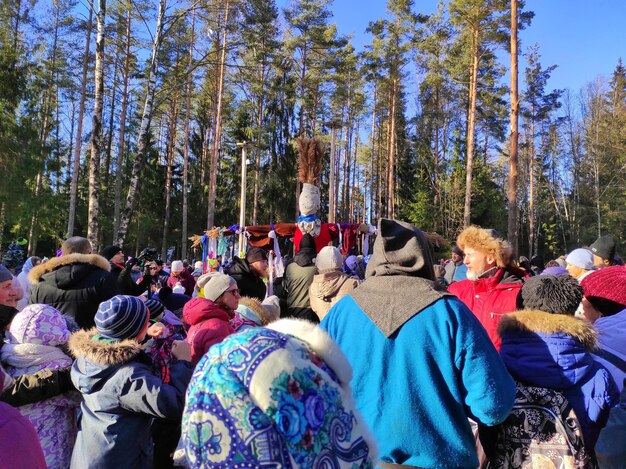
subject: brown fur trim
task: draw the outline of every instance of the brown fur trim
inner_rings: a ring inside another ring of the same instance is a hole
[[[90,361],[102,365],[109,366],[116,365],[128,362],[138,355],[142,350],[141,345],[136,341],[128,339],[118,342],[105,342],[92,339],[97,333],[97,329],[93,328],[89,330],[80,330],[71,335],[68,344],[70,350],[75,357],[84,357]]]
[[[261,320],[262,325],[264,326],[274,321],[279,318],[273,318],[257,299],[245,296],[240,298],[239,304],[243,305],[251,309]]]
[[[72,253],[74,254],[62,255],[63,256],[53,258],[44,263],[32,268],[28,276],[31,283],[38,283],[43,275],[49,272],[53,271],[62,266],[79,263],[84,263],[91,264],[104,270],[110,272],[111,268],[108,260],[101,256],[96,254],[86,254]]]
[[[581,342],[588,350],[594,350],[597,346],[597,335],[595,330],[589,322],[572,316],[561,314],[553,314],[542,311],[532,310],[525,310],[505,315],[498,324],[498,333],[501,337],[504,332],[518,330],[530,332],[549,334],[562,333],[570,336]]]
[[[466,246],[477,250],[495,259],[497,266],[503,268],[509,265],[512,253],[511,245],[505,240],[494,238],[488,230],[472,225],[463,230],[459,235],[457,239],[457,245],[464,251]]]

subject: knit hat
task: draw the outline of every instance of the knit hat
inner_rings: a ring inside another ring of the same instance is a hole
[[[204,290],[204,298],[214,301],[232,286],[237,286],[236,280],[228,275],[218,272],[212,272],[203,275],[198,278],[197,285],[200,288]]]
[[[149,311],[150,320],[157,321],[164,312],[165,308],[164,304],[157,300],[152,298],[148,298],[150,299],[145,300],[144,304],[145,304]]]
[[[132,339],[138,336],[146,324],[149,318],[148,310],[143,301],[136,297],[124,295],[117,295],[106,301],[102,302],[99,306],[95,316],[95,324],[100,337],[105,339],[116,340]]]
[[[594,270],[594,262],[593,253],[589,249],[579,248],[572,251],[566,258],[566,263],[576,266],[585,270]]]
[[[548,267],[543,270],[540,274],[541,275],[568,275],[568,271],[564,268],[559,266],[554,266],[556,267]]]
[[[61,312],[51,306],[43,304],[32,304],[27,306],[15,316],[11,324],[9,332],[9,336],[11,343],[18,344],[32,344],[45,345],[55,347],[67,343],[71,334],[66,322]]]
[[[581,285],[584,291],[584,296],[604,315],[610,315],[620,311],[626,308],[626,266],[611,266],[593,272],[588,275],[581,281]]]
[[[265,251],[261,248],[253,246],[249,248],[245,256],[245,260],[250,264],[259,261],[268,260],[267,255]]]
[[[591,244],[590,248],[594,255],[606,260],[611,260],[615,257],[616,249],[616,243],[614,238],[610,235],[605,235],[600,237],[592,244]]]
[[[370,433],[355,408],[349,384],[351,373],[350,365],[337,345],[318,327],[305,321],[283,320],[270,324],[268,328],[256,327],[227,337],[221,342],[213,345],[197,365],[188,388],[182,423],[182,446],[189,468],[217,467],[324,467],[323,461],[332,461],[332,467],[374,467],[376,448]],[[296,323],[303,330],[296,330],[288,325]]]
[[[462,249],[455,245],[452,249],[452,253],[454,253],[460,256],[464,256],[464,251],[463,253]]]
[[[179,260],[176,260],[171,263],[171,272],[180,272],[184,270],[183,262]]]
[[[122,250],[119,246],[115,245],[111,245],[106,247],[101,250],[100,255],[104,257],[105,259],[109,260]]]
[[[324,246],[317,255],[316,260],[316,265],[320,273],[334,270],[341,269],[343,264],[343,258],[341,252],[337,247],[331,246]]]
[[[575,278],[567,275],[541,275],[532,277],[525,282],[521,292],[525,309],[534,310],[539,310],[554,314],[561,314],[574,315],[582,299],[583,294],[583,290]]]
[[[4,265],[0,264],[0,282],[4,282],[8,280],[12,280],[13,279],[13,275],[11,273]]]

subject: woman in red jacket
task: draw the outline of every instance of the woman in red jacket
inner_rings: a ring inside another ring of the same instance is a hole
[[[200,359],[209,349],[213,345],[220,342],[234,331],[229,321],[234,317],[234,310],[238,307],[240,295],[236,281],[231,277],[221,273],[215,272],[200,276],[197,283],[201,290],[200,295],[186,303],[183,309],[183,319],[191,326],[187,334],[186,340],[191,346],[191,362],[197,364]]]

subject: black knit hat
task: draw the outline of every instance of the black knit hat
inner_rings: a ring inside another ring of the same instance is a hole
[[[606,260],[611,260],[615,257],[616,249],[616,243],[614,238],[610,235],[605,235],[598,238],[590,247],[590,248],[594,255]]]
[[[524,309],[537,310],[555,314],[563,314],[574,315],[582,299],[583,293],[583,289],[573,277],[566,275],[542,275],[533,277],[526,281],[521,291]]]
[[[111,245],[106,247],[101,250],[100,255],[104,257],[105,259],[109,260],[117,254],[118,252],[122,251],[121,247],[115,245]]]

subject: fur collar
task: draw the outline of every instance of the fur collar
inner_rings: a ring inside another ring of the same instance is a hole
[[[89,330],[81,330],[73,334],[70,338],[68,342],[69,349],[75,357],[83,357],[92,362],[104,366],[109,366],[122,364],[128,362],[141,353],[142,349],[141,344],[133,340],[126,340],[118,342],[105,342],[92,339],[97,333],[96,327]]]
[[[533,310],[527,310],[508,314],[504,316],[499,323],[498,328],[498,333],[501,337],[508,331],[522,331],[546,334],[552,334],[561,333],[573,337],[583,344],[589,350],[594,350],[597,346],[597,335],[595,330],[589,322],[575,317],[562,314],[551,314],[543,311]]]
[[[34,284],[39,282],[42,276],[47,273],[55,270],[62,266],[80,263],[93,265],[110,273],[111,267],[109,261],[97,254],[81,254],[75,253],[53,258],[44,263],[32,268],[28,275],[28,279]]]

